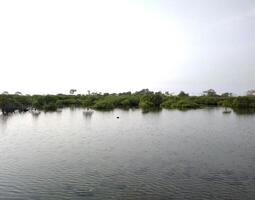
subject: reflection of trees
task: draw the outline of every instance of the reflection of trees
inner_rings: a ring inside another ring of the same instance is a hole
[[[89,113],[83,112],[83,115],[85,119],[91,119],[92,117],[92,113]]]
[[[0,129],[4,129],[7,125],[8,120],[13,116],[11,115],[6,115],[0,114]]]
[[[255,115],[255,109],[233,109],[234,112],[238,115]]]
[[[150,113],[155,114],[160,114],[162,110],[161,108],[156,108],[154,109],[142,109],[142,114],[146,114]]]
[[[11,115],[6,115],[0,114],[0,123],[2,124],[6,124],[7,122],[11,117]]]
[[[37,121],[39,117],[40,114],[32,114],[33,121],[34,120],[36,120]]]

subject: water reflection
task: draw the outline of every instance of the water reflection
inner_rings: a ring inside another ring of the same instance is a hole
[[[62,109],[60,108],[59,108],[55,111],[60,114],[61,112],[62,114]]]
[[[234,109],[233,111],[238,115],[255,115],[255,109]]]
[[[88,113],[84,112],[82,113],[84,118],[90,120],[92,117],[93,113]]]
[[[163,110],[161,108],[157,109],[159,108],[155,109],[143,109],[142,112],[144,114],[150,113],[157,114],[161,112]]]
[[[254,169],[255,164],[254,153],[255,138],[254,133],[254,118],[251,114],[245,120],[238,118],[236,112],[226,117],[222,113],[222,108],[216,109],[204,109],[181,112],[177,110],[159,110],[144,114],[140,109],[126,111],[117,109],[109,112],[101,112],[95,111],[90,115],[83,113],[83,109],[64,109],[61,114],[52,112],[34,116],[29,113],[6,116],[0,116],[0,129],[8,124],[8,129],[5,130],[5,137],[0,137],[0,199],[61,199],[174,199],[178,200],[189,199],[231,199],[235,200],[244,199],[254,199],[254,182],[255,178]]]
[[[37,120],[38,120],[41,113],[39,114],[35,114],[31,113],[32,117],[32,119],[36,121]]]
[[[7,120],[13,115],[6,115],[0,114],[0,124],[3,125],[1,124],[6,124]]]
[[[6,129],[8,120],[13,116],[11,115],[6,115],[0,114],[0,129],[3,131]]]

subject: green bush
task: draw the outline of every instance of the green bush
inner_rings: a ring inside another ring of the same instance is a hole
[[[129,99],[125,99],[123,100],[122,100],[120,104],[121,104],[121,107],[126,108],[130,108],[131,106],[131,101],[130,103]]]
[[[61,94],[55,95],[22,95],[20,92],[14,95],[7,93],[0,95],[0,109],[5,113],[14,112],[15,110],[26,111],[32,107],[37,109],[56,110],[56,108],[69,107],[89,107],[101,110],[110,110],[116,108],[140,108],[149,111],[156,110],[160,108],[173,109],[191,109],[206,106],[217,106],[230,107],[234,109],[248,109],[255,108],[255,97],[242,96],[240,97],[233,97],[231,94],[215,95],[213,90],[206,91],[207,96],[188,96],[188,94],[184,92],[180,92],[179,96],[172,96],[168,94],[163,94],[160,92],[153,92],[146,89],[141,90],[141,91],[133,93],[129,92],[116,94],[105,93],[103,96],[102,93],[91,93],[91,95],[65,95]]]
[[[149,101],[140,101],[139,106],[141,109],[146,110],[153,109],[154,107],[153,103]]]
[[[172,109],[174,104],[175,104],[179,101],[178,100],[177,98],[171,98],[167,100],[161,104],[161,108]]]
[[[233,105],[232,99],[226,99],[222,100],[218,102],[218,106],[227,107],[232,107]]]
[[[200,107],[199,104],[195,103],[196,102],[191,101],[188,99],[183,99],[179,101],[178,102],[173,104],[172,106],[173,108],[182,109],[195,109]]]
[[[204,96],[200,97],[197,97],[195,101],[195,103],[205,106],[217,106],[219,101],[222,100],[218,97]]]
[[[145,107],[149,106],[153,109],[158,108],[160,108],[161,103],[163,102],[163,98],[161,93],[157,93],[153,94],[154,93],[150,94],[144,94],[141,98],[139,105],[139,107]]]
[[[97,101],[95,105],[93,107],[94,109],[101,110],[109,110],[114,109],[114,107],[113,103],[105,100],[100,100],[98,101]]]
[[[51,102],[51,103],[44,105],[43,109],[46,111],[56,111],[57,109],[57,108],[56,104]]]
[[[233,102],[233,107],[238,108],[248,108],[250,103],[249,98],[247,97],[237,97]]]

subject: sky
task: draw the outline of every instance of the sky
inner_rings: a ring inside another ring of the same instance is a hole
[[[155,91],[167,91],[177,93],[181,90],[194,94],[199,94],[206,89],[213,88],[219,93],[230,92],[237,94],[245,94],[246,90],[255,89],[255,0],[249,0],[106,0],[46,0],[42,1],[28,0],[0,0],[0,93],[4,91],[14,92],[19,91],[25,94],[47,94],[68,93],[71,88],[77,89],[78,93],[85,94],[89,90],[93,92],[113,92],[136,91],[146,88]]]

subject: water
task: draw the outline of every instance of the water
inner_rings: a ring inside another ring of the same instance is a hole
[[[127,111],[117,110],[110,112],[96,112],[91,116],[85,116],[80,109],[66,109],[61,113],[42,113],[38,116],[33,116],[29,113],[12,115],[7,117],[0,115],[0,199],[123,199],[188,199],[201,200],[210,199],[253,200],[255,196],[255,115],[239,115],[235,113],[224,115],[221,109],[214,109],[192,110],[184,112],[173,110],[143,114],[140,110]]]

